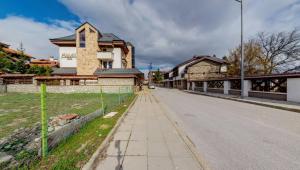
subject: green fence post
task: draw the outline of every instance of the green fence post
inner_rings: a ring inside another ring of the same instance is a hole
[[[118,93],[119,101],[119,106],[121,104],[121,100],[120,91],[120,85],[119,87]]]
[[[101,99],[100,98],[101,102],[101,107],[103,111],[102,113],[104,116],[104,110],[105,112],[104,107],[103,94],[103,90],[101,85],[100,95]]]
[[[41,136],[42,144],[41,142],[42,148],[42,156],[44,159],[47,155],[48,149],[48,123],[47,119],[46,104],[46,86],[43,82],[40,87],[41,97],[41,118],[42,134],[42,138]]]

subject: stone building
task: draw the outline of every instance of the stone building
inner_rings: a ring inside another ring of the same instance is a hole
[[[112,33],[102,33],[95,27],[87,22],[75,29],[74,34],[62,37],[50,39],[51,42],[59,47],[59,58],[60,68],[54,70],[52,77],[46,77],[47,82],[56,82],[56,84],[69,85],[86,84],[87,82],[97,84],[105,84],[106,78],[109,86],[112,82],[116,83],[114,85],[122,84],[124,81],[128,83],[128,85],[137,85],[143,77],[143,73],[136,69],[135,68],[135,51],[133,44],[122,39]],[[40,78],[37,80],[41,81],[44,79]],[[130,79],[128,82],[123,79]],[[99,81],[95,81],[96,78]],[[58,80],[60,81],[53,81]]]
[[[164,82],[164,86],[166,87],[182,89],[187,89],[191,86],[192,82],[196,82],[210,77],[220,77],[225,75],[222,73],[227,71],[227,64],[225,60],[218,58],[214,56],[194,56],[194,57],[181,63],[177,65],[170,71],[164,74],[165,79]]]

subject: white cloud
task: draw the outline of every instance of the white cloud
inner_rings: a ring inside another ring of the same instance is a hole
[[[161,1],[145,0],[85,0],[85,4],[80,0],[60,0],[68,9],[78,16],[83,21],[88,20],[98,28],[102,32],[111,32],[126,40],[131,41],[136,47],[136,59],[138,67],[146,67],[151,61],[155,66],[169,67],[195,55],[214,54],[221,57],[227,54],[229,49],[236,47],[240,41],[240,12],[239,4],[234,0],[165,0]],[[48,39],[67,35],[74,32],[74,25],[79,25],[73,21],[68,21],[52,20],[47,23],[38,22],[31,19],[14,16],[11,16],[0,20],[0,40],[8,43],[12,45],[16,48],[22,40],[27,52],[35,56],[42,57],[47,57],[51,55],[57,56],[58,52],[56,47],[50,43]],[[246,38],[255,36],[257,32],[262,31],[274,32],[290,30],[300,26],[300,3],[296,0],[245,0],[245,34]]]
[[[137,61],[139,66],[144,67],[151,62],[156,65],[167,66],[174,64],[191,57],[196,54],[216,54],[221,57],[227,54],[228,50],[239,44],[240,26],[240,12],[239,4],[233,0],[190,0],[186,1],[178,0],[166,0],[162,1],[144,0],[109,0],[85,0],[85,4],[80,0],[61,0],[73,13],[77,15],[83,20],[87,20],[95,24],[102,31],[115,33],[125,39],[132,41],[136,47]],[[297,4],[297,0],[253,0],[251,1],[245,1],[245,33],[247,38],[253,36],[259,31],[271,31],[269,32],[291,29],[299,25],[300,21],[296,14],[300,12]],[[287,16],[289,20],[285,19]]]
[[[16,16],[10,16],[0,20],[0,26],[1,24],[0,33],[0,41],[11,45],[11,47],[15,49],[19,48],[21,41],[25,49],[25,52],[35,57],[40,58],[46,58],[52,56],[58,57],[58,48],[48,40],[51,38],[54,38],[71,34],[74,30],[74,22],[55,20],[52,21],[48,24],[35,21],[33,19]]]

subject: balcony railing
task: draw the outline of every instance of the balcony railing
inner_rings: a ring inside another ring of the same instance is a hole
[[[103,60],[113,60],[113,53],[111,52],[105,52],[101,51],[103,52],[97,52],[97,58]]]

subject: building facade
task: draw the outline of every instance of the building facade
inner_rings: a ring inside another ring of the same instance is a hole
[[[60,84],[75,85],[85,84],[88,82],[93,82],[94,84],[103,85],[107,81],[107,85],[111,85],[111,82],[115,82],[115,86],[123,83],[121,82],[129,82],[130,85],[137,85],[143,77],[143,73],[136,69],[135,68],[135,50],[133,44],[122,39],[112,33],[102,33],[95,27],[87,22],[75,29],[74,34],[62,37],[50,39],[51,42],[59,47],[59,58],[60,68],[54,70],[52,77],[48,77],[47,81],[58,79]],[[123,79],[131,79],[127,81]]]
[[[74,34],[68,36],[50,39],[51,42],[59,47],[59,59],[61,68],[76,68],[77,72],[77,75],[93,75],[96,69],[129,69],[134,68],[134,47],[130,42],[126,42],[115,35],[111,33],[102,33],[99,31],[91,24],[86,22],[80,26],[76,29]]]
[[[226,72],[227,68],[227,62],[214,56],[194,56],[194,57],[179,64],[174,67],[173,69],[168,72],[164,74],[164,85],[165,87],[182,89],[189,89],[191,86],[193,82],[195,82],[211,77],[220,77],[224,76],[224,72]]]

